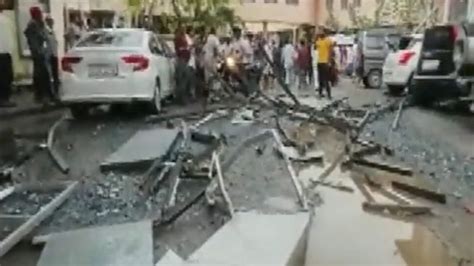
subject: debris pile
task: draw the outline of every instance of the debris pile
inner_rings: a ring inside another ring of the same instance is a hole
[[[109,238],[119,242],[113,254],[120,252],[129,242],[138,241],[140,245],[131,256],[139,256],[144,265],[187,257],[194,258],[201,263],[227,263],[224,239],[228,239],[230,247],[243,238],[232,231],[254,226],[261,229],[262,237],[276,234],[265,233],[267,228],[287,234],[292,246],[278,253],[279,261],[261,260],[244,248],[238,251],[242,261],[279,264],[300,259],[300,242],[309,222],[310,214],[319,203],[316,189],[322,187],[347,195],[361,193],[366,197],[359,207],[370,213],[402,219],[431,216],[440,205],[446,205],[447,195],[415,183],[416,172],[409,167],[393,163],[394,150],[389,146],[364,139],[366,127],[385,114],[399,109],[392,128],[396,130],[404,102],[394,101],[358,109],[352,108],[344,98],[322,106],[303,104],[286,88],[287,96],[275,97],[260,92],[260,97],[244,103],[240,101],[232,105],[212,104],[206,111],[196,110],[164,114],[147,118],[146,128],[140,129],[116,150],[97,163],[96,177],[80,176],[81,182],[71,183],[57,191],[40,194],[15,187],[0,191],[0,200],[17,196],[32,201],[26,204],[5,204],[0,210],[4,215],[28,215],[27,221],[0,243],[0,254],[4,254],[49,216],[48,222],[41,225],[38,236],[32,241],[36,244],[46,244],[38,265],[62,264],[71,259],[77,264],[94,263],[83,259],[92,257]],[[73,166],[65,162],[53,146],[56,128],[67,119],[63,117],[51,129],[47,142],[49,154],[61,171],[68,176]],[[353,183],[332,179],[333,171],[351,171]],[[82,244],[97,234],[105,237],[90,247],[73,243],[77,236]],[[134,258],[128,257],[119,261],[101,251],[100,256],[114,266]],[[318,174],[304,179],[303,171],[311,167],[318,169]],[[274,239],[255,240],[262,252],[270,250],[262,244],[266,241],[279,242]],[[124,230],[138,230],[140,234],[136,237],[124,234]],[[290,220],[296,232],[284,231]],[[155,250],[164,248],[167,255],[162,258]],[[63,247],[68,247],[63,259],[58,255]],[[10,168],[3,167],[0,175],[7,176]],[[189,248],[181,247],[185,241],[192,242]],[[199,219],[210,221],[208,227]],[[388,201],[377,200],[379,196],[385,197]],[[80,231],[74,230],[83,227],[91,227]]]

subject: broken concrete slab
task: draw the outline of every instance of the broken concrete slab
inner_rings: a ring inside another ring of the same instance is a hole
[[[177,266],[184,265],[184,260],[180,257],[173,251],[172,250],[168,250],[164,256],[154,265],[157,266]]]
[[[101,165],[101,170],[109,170],[122,167],[129,167],[135,165],[149,164],[156,159],[163,157],[167,155],[171,146],[173,146],[173,143],[178,137],[180,130],[176,129],[172,129],[154,128],[156,129],[140,130],[133,136],[115,152],[108,157]]]
[[[0,257],[4,255],[14,246],[33,230],[36,227],[43,221],[49,217],[59,206],[63,204],[70,195],[78,185],[78,181],[71,183],[57,196],[50,202],[46,205],[41,208],[36,214],[32,216],[24,223],[18,227],[15,231],[10,234],[0,242]],[[15,191],[20,191],[21,188],[15,188]]]
[[[310,229],[305,266],[325,265],[406,265],[401,256],[395,252],[396,248],[393,240],[400,239],[406,239],[410,237],[412,224],[371,214],[363,211],[360,205],[365,200],[365,196],[358,190],[353,193],[342,193],[333,189],[324,187],[318,187],[318,192],[325,203],[315,209],[315,215]],[[367,250],[372,250],[368,254]]]
[[[48,240],[37,265],[40,266],[72,266],[81,265],[98,266],[107,265],[111,266],[134,265],[150,266],[153,265],[153,254],[152,231],[151,221],[141,221],[141,222],[89,228],[72,231],[56,234]]]
[[[255,212],[237,212],[234,217],[209,239],[203,246],[190,256],[189,261],[190,265],[198,264],[201,265],[276,265],[303,265],[306,242],[306,234],[310,219],[309,213],[299,213],[290,215],[262,214]]]

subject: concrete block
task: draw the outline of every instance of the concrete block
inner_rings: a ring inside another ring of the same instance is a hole
[[[109,170],[113,168],[128,167],[136,165],[146,164],[151,162],[158,158],[165,156],[173,145],[177,138],[179,131],[180,130],[156,128],[158,129],[140,130],[133,136],[115,152],[108,157],[101,165],[101,170]]]
[[[198,250],[192,255],[187,263],[190,265],[270,265],[274,266],[281,265],[303,265],[306,242],[306,233],[309,223],[309,213],[299,213],[290,215],[274,214],[269,215],[252,212],[237,212],[234,217],[218,231]]]
[[[157,262],[155,266],[179,266],[184,265],[184,260],[180,257],[173,251],[172,250],[168,250],[164,256]]]
[[[128,265],[153,266],[153,257],[152,228],[151,221],[143,221],[141,222],[124,224],[83,229],[56,234],[48,240],[37,265],[40,266],[75,266],[79,265],[98,266],[119,266]]]

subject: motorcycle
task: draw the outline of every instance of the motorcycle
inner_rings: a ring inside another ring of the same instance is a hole
[[[247,64],[238,63],[234,57],[230,56],[220,60],[217,64],[217,72],[220,78],[235,92],[240,92],[246,96],[250,96],[250,95],[258,90],[259,83],[261,76],[263,72],[263,65],[259,62],[255,62]]]

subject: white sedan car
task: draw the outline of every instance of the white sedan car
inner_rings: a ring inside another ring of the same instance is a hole
[[[80,117],[86,115],[90,107],[99,104],[106,104],[140,102],[150,104],[154,111],[158,112],[161,108],[162,99],[172,94],[175,88],[174,73],[174,67],[175,61],[174,54],[164,41],[150,31],[139,29],[104,29],[87,33],[61,60],[62,76],[61,101],[69,106],[74,117]]]
[[[423,35],[421,34],[415,34],[411,36],[411,40],[406,48],[388,54],[383,67],[383,81],[387,86],[389,90],[392,94],[400,94],[410,83],[418,63],[422,45]]]

